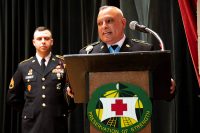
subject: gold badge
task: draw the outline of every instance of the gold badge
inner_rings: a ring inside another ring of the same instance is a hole
[[[28,91],[30,92],[32,88],[31,85],[28,85],[27,88]]]
[[[13,77],[10,82],[9,89],[13,89],[14,87],[14,82]]]

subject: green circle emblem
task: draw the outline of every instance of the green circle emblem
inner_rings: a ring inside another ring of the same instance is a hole
[[[116,83],[110,83],[102,86],[96,89],[92,95],[88,103],[87,110],[87,115],[90,122],[94,127],[101,131],[105,133],[124,133],[137,132],[144,128],[148,123],[151,117],[152,113],[152,105],[150,100],[148,96],[145,91],[141,88],[137,86],[127,83],[123,83],[120,82]]]

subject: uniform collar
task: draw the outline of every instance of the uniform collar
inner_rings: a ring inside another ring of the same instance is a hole
[[[45,58],[45,65],[47,66],[48,63],[51,57],[52,53],[50,52]],[[42,57],[38,55],[40,54],[36,53],[36,57],[40,65],[41,65],[41,63]]]
[[[121,48],[125,40],[126,36],[124,35],[122,39],[119,41],[113,44],[107,44],[108,49],[111,45],[117,45]]]

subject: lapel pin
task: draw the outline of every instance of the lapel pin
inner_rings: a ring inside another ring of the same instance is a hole
[[[128,44],[126,44],[126,47],[130,48],[130,45]]]

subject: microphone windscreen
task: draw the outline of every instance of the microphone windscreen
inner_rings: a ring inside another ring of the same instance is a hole
[[[129,24],[129,28],[133,30],[136,30],[136,25],[139,23],[136,21],[131,21]]]

